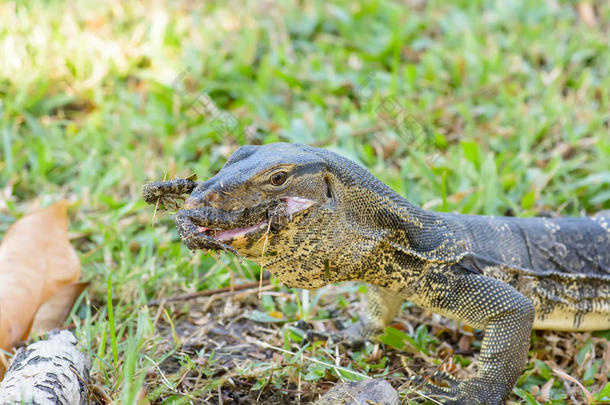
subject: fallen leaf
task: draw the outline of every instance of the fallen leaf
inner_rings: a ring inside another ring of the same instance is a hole
[[[39,335],[43,334],[62,325],[73,306],[76,300],[89,285],[89,282],[79,282],[66,285],[58,290],[52,297],[42,304],[35,315],[31,329],[30,336]]]
[[[0,349],[9,350],[18,342],[28,337],[34,317],[40,306],[58,291],[61,287],[76,282],[81,274],[79,259],[68,239],[67,201],[61,201],[45,209],[24,216],[8,229],[0,246]],[[0,365],[0,376],[4,371]]]

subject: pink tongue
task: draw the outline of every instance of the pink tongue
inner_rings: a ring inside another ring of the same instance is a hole
[[[210,228],[202,227],[197,227],[197,231],[200,232],[204,232]]]

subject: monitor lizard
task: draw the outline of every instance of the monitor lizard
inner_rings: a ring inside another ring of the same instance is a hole
[[[424,392],[443,397],[446,404],[504,404],[526,363],[532,328],[571,331],[610,329],[610,217],[554,218],[525,218],[467,215],[428,211],[413,205],[361,166],[333,152],[300,144],[277,143],[261,146],[242,146],[234,153],[215,176],[204,182],[185,179],[148,183],[143,190],[144,200],[176,209],[186,199],[176,216],[177,229],[184,243],[191,249],[227,250],[260,263],[288,286],[311,289],[337,282],[350,280],[368,282],[368,314],[345,333],[352,336],[372,337],[380,333],[396,314],[404,299],[419,306],[484,330],[477,375],[462,381],[446,375],[442,385],[424,382]]]

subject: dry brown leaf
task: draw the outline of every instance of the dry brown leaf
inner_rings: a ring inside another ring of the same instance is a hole
[[[0,245],[0,349],[10,350],[14,344],[28,337],[34,317],[40,306],[52,296],[63,286],[76,282],[81,274],[79,259],[68,239],[67,201],[61,201],[45,209],[26,215],[10,227]]]
[[[77,282],[65,286],[59,289],[52,297],[42,304],[35,315],[31,329],[30,336],[40,335],[60,326],[61,326],[72,308],[76,300],[89,285],[89,282]]]

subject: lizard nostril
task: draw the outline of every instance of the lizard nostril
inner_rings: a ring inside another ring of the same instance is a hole
[[[204,206],[210,205],[210,203],[214,203],[220,199],[220,195],[214,191],[210,191],[201,197],[197,197],[191,196],[185,201],[184,208],[187,209],[192,209]]]
[[[208,203],[217,201],[220,197],[220,195],[216,192],[211,191],[205,195],[204,200],[203,198],[204,203]]]
[[[190,197],[188,198],[187,198],[184,204],[184,209],[191,209],[196,208],[199,206],[201,206],[201,202],[199,198],[194,197]]]

